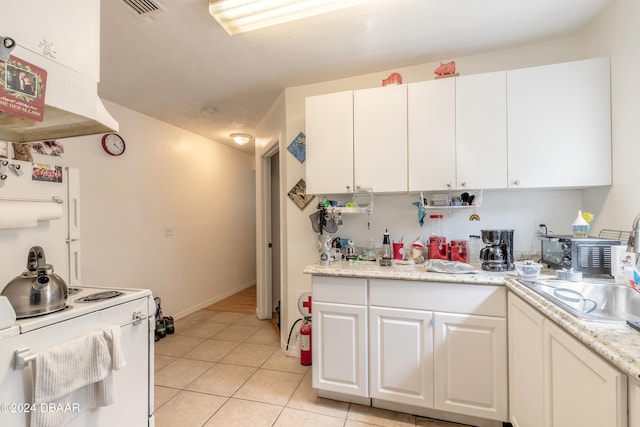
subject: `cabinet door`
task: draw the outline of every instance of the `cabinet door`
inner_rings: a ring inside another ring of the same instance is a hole
[[[0,28],[2,28],[2,35],[12,37],[18,45],[42,56],[50,43],[51,54],[45,57],[91,78],[94,82],[99,80],[100,41],[100,0],[64,0],[53,2],[43,2],[39,0],[3,0],[0,18]],[[46,63],[38,63],[44,70],[49,68]]]
[[[455,78],[448,78],[408,84],[408,150],[409,172],[409,191],[447,190],[456,184],[455,133]]]
[[[392,85],[384,87],[354,91],[354,173],[356,186],[371,187],[375,193],[394,192],[406,192],[408,188],[407,167],[407,90],[406,85]]]
[[[589,350],[582,344],[562,330],[552,322],[546,320],[544,324],[545,338],[544,349],[545,355],[546,407],[545,413],[546,425],[550,427],[580,426],[585,427],[618,427],[627,426],[626,404],[627,400],[627,377]]]
[[[456,78],[456,140],[457,188],[482,188],[487,189],[507,187],[507,133],[506,100],[506,72],[489,73],[465,76]]]
[[[353,192],[353,91],[348,91],[340,92],[306,98],[305,107],[306,165],[306,189],[308,194],[325,194],[348,193]]]
[[[517,70],[507,72],[509,164],[509,186],[519,188],[544,187],[585,187],[611,184],[611,134],[610,67],[608,58],[593,59]],[[554,173],[541,173],[541,168]]]
[[[313,306],[312,363],[312,381],[313,388],[367,398],[368,392],[368,366],[367,343],[366,306],[314,302]]]
[[[628,376],[628,427],[640,427],[640,384],[634,379]]]
[[[389,401],[422,407],[433,408],[433,339],[432,312],[374,307],[370,307],[369,312],[371,362],[370,374],[371,388],[370,393],[371,397]]]
[[[510,421],[514,427],[543,427],[543,404],[544,400],[543,377],[543,316],[534,309],[510,292],[508,298],[508,327],[509,369],[509,405]]]
[[[506,319],[471,315],[447,314],[434,312],[435,330],[434,348],[435,394],[435,409],[502,421],[508,421],[507,370],[507,342]]]

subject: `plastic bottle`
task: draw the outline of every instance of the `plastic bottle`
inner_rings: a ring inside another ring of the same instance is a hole
[[[381,265],[390,265],[393,257],[392,249],[391,245],[390,236],[387,228],[383,237],[382,252],[381,257]]]
[[[589,224],[582,215],[582,211],[578,211],[578,215],[572,225],[573,236],[579,238],[583,238],[587,237],[590,228]]]
[[[388,230],[389,229],[386,229],[383,237],[382,256],[384,258],[391,258],[392,256],[391,247],[390,236]]]

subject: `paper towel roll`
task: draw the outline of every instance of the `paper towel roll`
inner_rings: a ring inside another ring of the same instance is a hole
[[[44,221],[62,218],[63,214],[62,204],[55,202],[21,201],[0,200],[0,229],[7,229],[31,227],[37,226],[37,221]]]
[[[625,283],[624,270],[625,266],[629,266],[633,267],[635,264],[635,254],[633,253],[627,252],[627,245],[615,245],[611,247],[611,275],[613,276],[616,283]]]

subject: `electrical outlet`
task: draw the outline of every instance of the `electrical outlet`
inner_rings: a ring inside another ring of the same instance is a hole
[[[170,237],[174,235],[174,230],[173,226],[165,226],[164,229],[164,233],[165,237]]]
[[[548,234],[548,230],[546,224],[542,221],[536,221],[535,228],[537,236],[538,235],[543,235]]]

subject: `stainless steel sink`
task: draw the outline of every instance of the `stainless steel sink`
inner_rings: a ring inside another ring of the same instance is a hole
[[[587,320],[601,322],[624,323],[628,320],[640,321],[640,295],[629,286],[611,283],[581,281],[583,282],[573,282],[554,279],[527,280],[516,279],[522,284],[560,307],[576,317]]]

